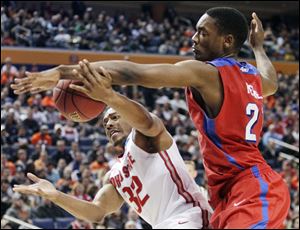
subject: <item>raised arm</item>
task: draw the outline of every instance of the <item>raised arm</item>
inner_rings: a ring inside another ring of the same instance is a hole
[[[92,202],[81,200],[75,197],[61,192],[55,189],[55,188],[49,181],[39,178],[32,174],[28,172],[28,177],[35,183],[31,185],[16,185],[13,189],[14,191],[26,194],[37,195],[42,197],[48,199],[73,215],[77,218],[85,220],[94,223],[99,222],[107,215],[116,211],[120,208],[123,203],[123,199],[122,198],[113,186],[114,185],[108,184],[104,185],[98,192]]]
[[[218,78],[218,72],[216,68],[199,61],[192,60],[188,60],[172,64],[139,64],[128,61],[107,61],[95,62],[87,64],[99,71],[100,71],[99,67],[104,67],[110,74],[112,78],[112,84],[121,85],[141,85],[141,86],[157,88],[162,87],[180,87],[191,86],[199,88],[205,84],[209,87],[209,83],[214,81],[213,77]],[[23,79],[16,79],[14,84],[11,86],[16,94],[21,94],[30,91],[34,93],[54,88],[59,79],[70,79],[79,80],[79,78],[72,73],[73,68],[80,72],[82,71],[81,66],[88,62],[85,60],[78,65],[61,65],[52,69],[37,73],[27,73],[27,77]]]
[[[82,70],[80,74],[76,69],[74,72],[74,74],[81,78],[84,82],[84,86],[70,85],[70,87],[81,92],[86,94],[93,99],[102,101],[110,107],[114,109],[130,126],[137,130],[141,133],[147,136],[153,137],[158,135],[165,130],[165,128],[162,121],[156,116],[147,111],[142,105],[118,93],[112,89],[112,79],[111,74],[102,67],[99,68],[99,71],[96,71],[94,67],[87,62],[82,65]]]
[[[251,29],[250,32],[249,37],[249,41],[252,47],[255,57],[258,71],[259,71],[262,78],[263,96],[268,96],[273,94],[277,91],[278,87],[277,73],[273,65],[270,60],[267,56],[263,47],[264,37],[264,32],[262,24],[256,13],[252,13]]]

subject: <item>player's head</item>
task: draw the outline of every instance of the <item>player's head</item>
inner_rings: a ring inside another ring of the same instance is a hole
[[[103,125],[105,129],[106,134],[110,141],[115,146],[116,146],[122,143],[127,137],[131,131],[132,127],[113,109],[109,108],[105,113],[103,120]]]
[[[192,39],[194,43],[194,54],[196,60],[205,61],[210,61],[217,58],[238,53],[243,44],[247,38],[248,34],[248,24],[246,19],[244,15],[236,9],[228,7],[216,7],[208,10],[205,13],[199,20],[196,26],[196,32]]]

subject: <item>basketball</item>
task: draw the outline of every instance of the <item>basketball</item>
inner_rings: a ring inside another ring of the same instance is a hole
[[[81,82],[72,80],[60,80],[54,89],[53,94],[53,99],[55,103],[56,107],[62,114],[64,116],[68,119],[77,122],[86,122],[93,119],[102,113],[107,106],[103,102],[94,100],[90,98],[86,95],[82,93],[72,89],[68,86],[72,83],[74,83],[78,85],[82,84]]]

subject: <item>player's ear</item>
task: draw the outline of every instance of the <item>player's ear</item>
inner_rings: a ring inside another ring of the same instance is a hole
[[[224,50],[227,50],[233,47],[234,45],[234,39],[233,35],[229,34],[224,36],[224,41],[223,46],[224,44]]]

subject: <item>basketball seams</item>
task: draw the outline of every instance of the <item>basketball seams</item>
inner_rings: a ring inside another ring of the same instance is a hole
[[[93,119],[97,116],[102,113],[106,106],[103,102],[95,100],[82,93],[79,92],[73,89],[69,88],[69,85],[78,81],[68,80],[64,80],[59,82],[54,89],[55,100],[54,100],[56,107],[67,119],[74,120],[76,118],[72,117],[72,112],[77,112],[77,116],[82,117],[81,121],[76,119],[77,122],[85,122],[89,120]],[[100,112],[96,115],[98,111]]]
[[[81,113],[81,116],[82,114],[85,118],[89,119],[91,118],[87,116],[79,109],[74,101],[74,97],[72,97],[76,94],[70,93],[65,93],[67,94],[71,94],[71,100],[73,104],[73,105],[77,110],[77,112]]]
[[[75,92],[77,91],[70,88],[67,90],[71,90],[73,91],[68,91],[64,89],[58,87],[54,87],[60,90],[65,92],[66,93],[70,93],[75,95],[78,96],[91,100],[95,101],[96,102],[103,103],[100,101],[98,101],[91,98],[82,94],[79,94]]]
[[[57,88],[60,89],[59,93],[57,97],[55,98],[54,102],[56,105],[56,103],[59,99],[62,94],[63,90],[61,90],[61,88]],[[57,87],[54,88],[54,89],[55,90]]]

